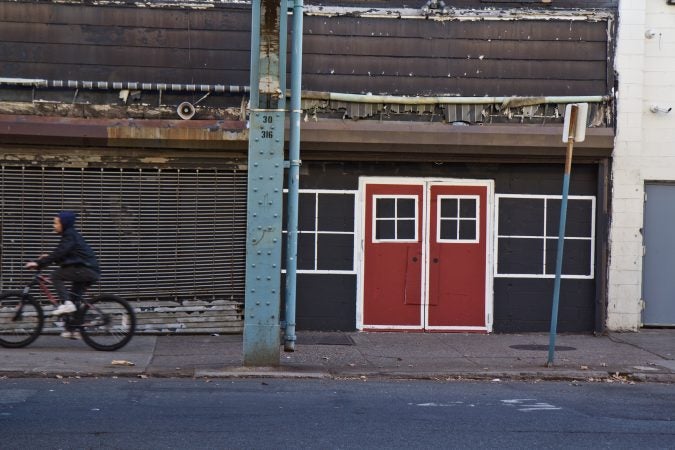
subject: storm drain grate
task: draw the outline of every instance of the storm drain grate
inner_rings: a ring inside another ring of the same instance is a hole
[[[525,344],[520,344],[518,345],[513,345],[509,347],[516,350],[542,351],[549,351],[549,345]],[[577,350],[576,348],[568,346],[555,346],[555,351],[568,351]]]

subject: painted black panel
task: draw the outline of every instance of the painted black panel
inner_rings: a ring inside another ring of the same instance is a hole
[[[356,315],[356,275],[299,274],[297,277],[296,324],[298,330],[335,331],[353,331],[356,327],[355,319]],[[284,279],[281,285],[285,285]]]
[[[501,198],[499,201],[499,232],[500,236],[511,236],[515,235],[526,236],[544,236],[544,199],[520,198]]]
[[[300,193],[298,201],[298,231],[316,231],[316,195],[311,193]]]
[[[564,164],[485,164],[451,163],[436,164],[432,163],[406,163],[324,162],[303,162],[303,166],[307,171],[301,177],[300,185],[305,189],[358,189],[358,176],[389,176],[432,177],[485,179],[495,180],[495,192],[507,194],[534,194],[561,195]],[[589,164],[573,165],[573,174],[570,184],[570,195],[594,195],[597,188],[596,166]]]
[[[591,211],[592,209],[592,204],[590,200],[579,200],[569,199],[567,208],[565,234],[566,237],[591,237],[592,233]],[[559,231],[561,200],[555,199],[549,199],[547,210],[547,236],[559,236]]]
[[[317,238],[317,270],[353,270],[354,240],[354,236],[350,234],[319,234]]]
[[[550,330],[551,310],[554,279],[515,279],[495,278],[494,283],[495,298],[494,307],[494,332],[546,332]],[[561,289],[557,331],[562,332],[591,332],[594,327],[594,303],[595,285],[594,280],[562,280]]]
[[[298,236],[298,242],[297,265],[298,270],[314,270],[315,244],[314,234],[306,234],[300,233]]]
[[[354,195],[330,194],[319,194],[319,203],[318,226],[319,230],[324,231],[354,232]]]
[[[568,275],[590,275],[591,259],[591,244],[590,240],[579,240],[565,239],[563,251],[563,258],[562,273]],[[547,250],[546,257],[546,270],[547,274],[555,274],[557,251],[558,239],[546,239]]]
[[[506,238],[500,238],[498,242],[498,262],[499,272],[505,274],[543,274],[543,263],[542,259],[544,243],[542,239]]]

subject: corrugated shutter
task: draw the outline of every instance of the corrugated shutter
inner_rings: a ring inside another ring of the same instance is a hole
[[[2,167],[0,185],[2,208],[0,229],[2,274],[0,280],[1,289],[13,287],[27,278],[23,263],[51,250],[59,240],[52,230],[52,219],[59,210],[70,209],[79,211],[78,228],[99,255],[103,273],[101,282],[92,289],[119,294],[135,303],[141,319],[141,331],[241,331],[241,313],[244,296],[246,212],[246,171],[228,170],[97,169],[38,167]],[[214,318],[215,310],[226,310],[228,318]]]

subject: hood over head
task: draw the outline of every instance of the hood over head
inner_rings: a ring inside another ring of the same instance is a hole
[[[64,231],[69,228],[73,227],[75,223],[77,218],[77,214],[72,211],[61,211],[58,215],[63,229]]]

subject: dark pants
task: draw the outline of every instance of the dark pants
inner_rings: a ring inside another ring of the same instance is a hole
[[[86,290],[99,279],[99,275],[96,271],[84,266],[68,266],[55,269],[50,276],[54,287],[62,303],[69,299],[78,305],[82,296]],[[66,282],[72,282],[71,294],[72,294],[70,299]]]

